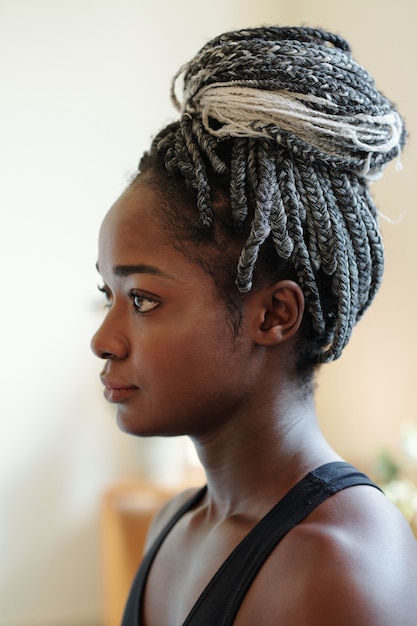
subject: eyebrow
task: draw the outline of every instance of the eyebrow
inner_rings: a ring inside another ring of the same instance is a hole
[[[168,278],[172,279],[173,277],[155,266],[146,264],[139,264],[135,265],[117,265],[113,267],[113,271],[114,275],[121,277],[127,277],[133,274],[146,274]],[[97,262],[96,266],[97,272],[101,273]]]

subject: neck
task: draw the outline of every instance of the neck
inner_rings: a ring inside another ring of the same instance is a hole
[[[210,503],[214,515],[219,518],[234,515],[247,515],[248,511],[255,517],[262,515],[299,480],[309,471],[322,464],[339,458],[326,441],[317,423],[312,394],[301,401],[290,405],[282,401],[274,403],[273,411],[264,405],[246,411],[244,415],[226,423],[222,431],[194,440],[197,452],[206,473]]]

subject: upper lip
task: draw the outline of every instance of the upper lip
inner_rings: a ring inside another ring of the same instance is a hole
[[[111,378],[106,375],[100,375],[100,379],[102,383],[106,388],[122,390],[136,388],[136,385],[129,383],[127,383],[114,379]]]

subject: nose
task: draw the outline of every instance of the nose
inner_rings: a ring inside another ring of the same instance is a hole
[[[109,312],[101,325],[93,336],[90,343],[93,353],[98,357],[102,359],[121,359],[126,358],[129,354],[129,346],[127,338],[114,324],[111,318],[111,312]]]

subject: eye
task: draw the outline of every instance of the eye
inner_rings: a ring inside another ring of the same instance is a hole
[[[135,308],[135,312],[139,314],[144,314],[149,312],[159,306],[160,303],[152,298],[134,290],[130,290],[128,295],[132,300]]]
[[[110,289],[105,285],[101,285],[103,286],[98,285],[98,290],[105,295],[106,305],[105,303],[105,308],[109,308],[111,304],[112,300],[112,297]]]

